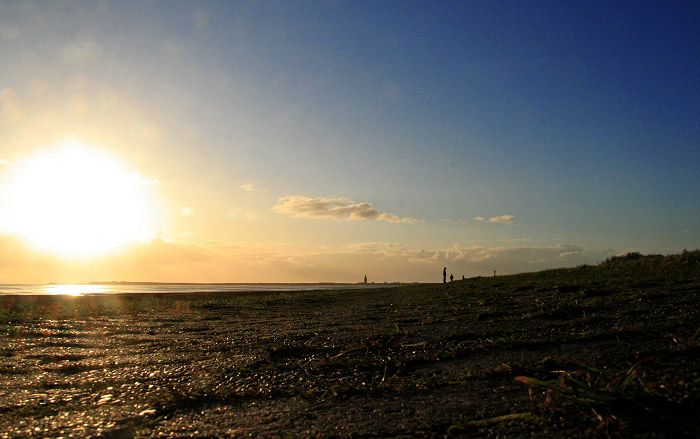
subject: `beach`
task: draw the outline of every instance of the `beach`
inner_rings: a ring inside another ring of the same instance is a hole
[[[455,282],[345,291],[163,294],[0,296],[0,414],[0,437],[529,437],[698,437],[700,423],[695,415],[700,407],[700,269],[698,251],[682,255],[615,259],[604,264],[518,275],[468,279]]]

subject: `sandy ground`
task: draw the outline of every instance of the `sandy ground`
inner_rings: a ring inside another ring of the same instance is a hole
[[[2,298],[3,319],[0,328],[0,437],[529,437],[698,437],[698,385],[700,381],[700,348],[696,331],[700,328],[700,291],[696,281],[672,284],[650,279],[635,286],[616,282],[562,284],[561,279],[522,277],[465,280],[444,285],[424,285],[378,290],[250,296],[146,296]],[[585,387],[598,396],[612,395],[613,401],[590,401],[526,381],[521,375],[565,384],[563,373],[589,383]]]

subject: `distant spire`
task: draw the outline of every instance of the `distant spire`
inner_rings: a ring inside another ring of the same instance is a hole
[[[367,281],[367,277],[365,273],[364,278],[364,282],[366,285]]]

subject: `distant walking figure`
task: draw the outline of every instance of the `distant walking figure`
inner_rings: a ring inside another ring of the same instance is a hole
[[[443,283],[446,283],[446,267],[444,267],[443,272]]]
[[[450,274],[450,281],[452,282],[454,278],[453,274]]]

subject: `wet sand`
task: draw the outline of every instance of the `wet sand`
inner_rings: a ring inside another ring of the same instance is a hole
[[[420,285],[378,290],[253,294],[1,297],[0,339],[0,437],[104,437],[524,437],[605,437],[610,433],[624,437],[692,437],[699,432],[697,419],[685,415],[699,409],[700,345],[696,332],[700,326],[700,275],[693,269],[682,274],[613,276],[600,281],[600,272],[582,270],[468,280],[448,284]],[[642,389],[634,378],[616,397],[628,408],[586,402],[522,380],[521,376],[557,380],[562,370],[579,379],[588,373],[592,388],[600,394],[638,362],[634,374],[647,385],[652,402],[640,399]],[[654,428],[644,418],[655,417]]]

